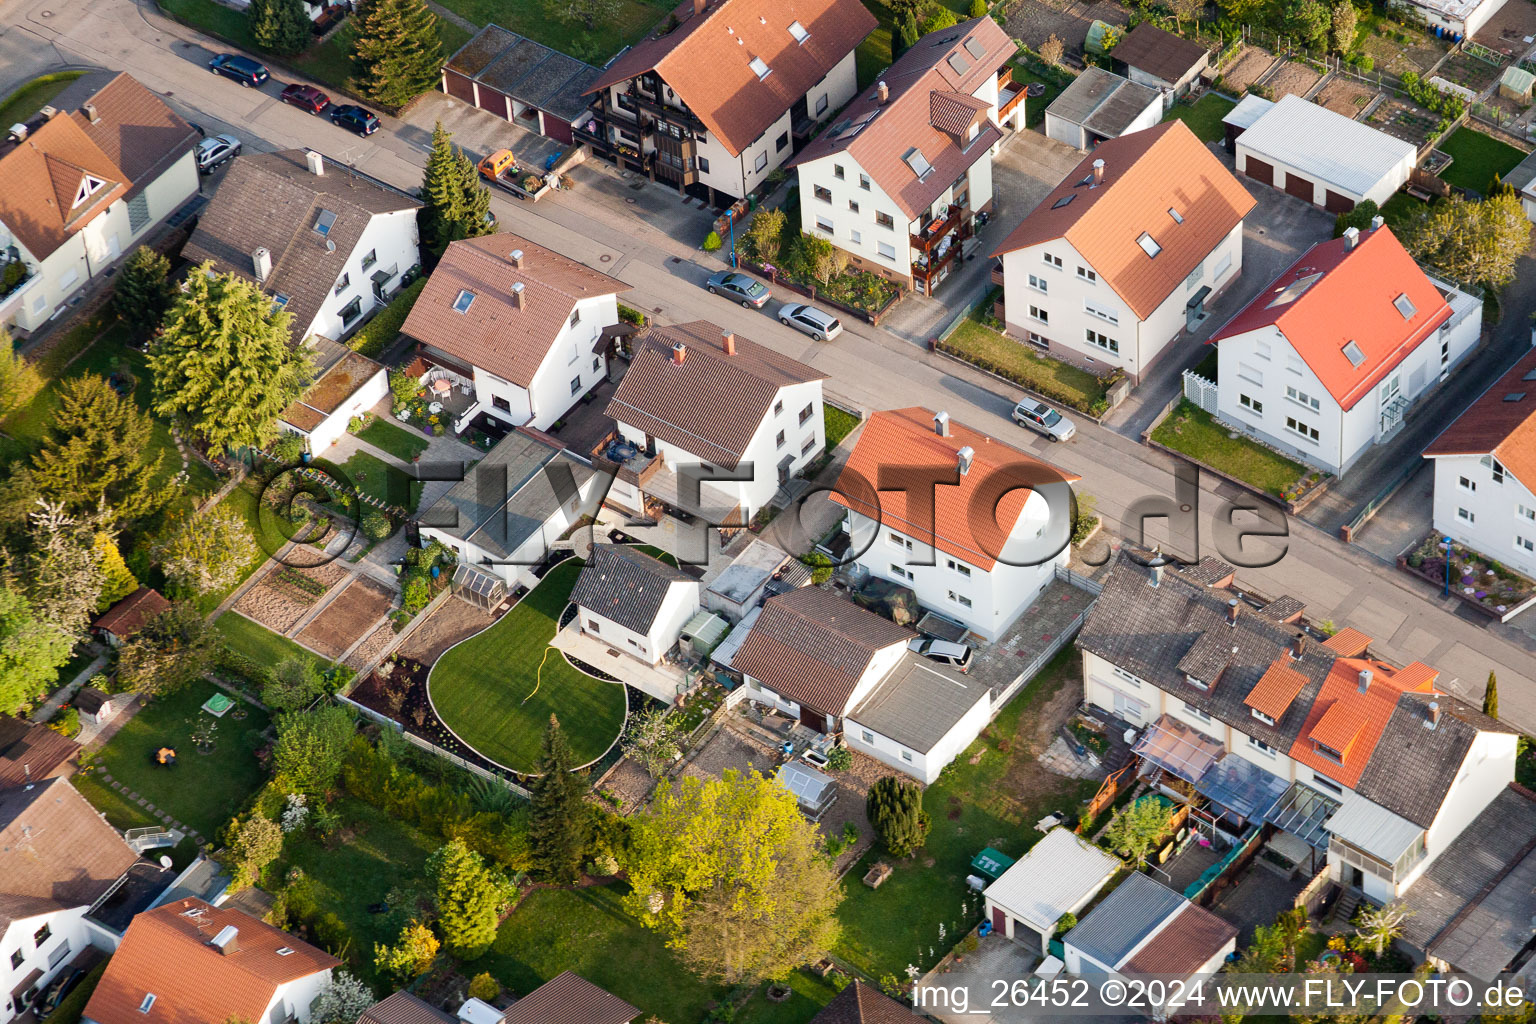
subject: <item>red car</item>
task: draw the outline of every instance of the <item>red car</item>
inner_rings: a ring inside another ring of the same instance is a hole
[[[324,111],[330,103],[329,97],[319,89],[310,85],[295,83],[287,86],[281,91],[281,100],[308,112],[316,116]]]

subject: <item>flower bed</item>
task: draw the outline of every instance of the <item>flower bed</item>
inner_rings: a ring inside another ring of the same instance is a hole
[[[1507,621],[1536,600],[1536,582],[1469,548],[1452,543],[1450,558],[1450,593],[1488,615]],[[1413,551],[1398,560],[1399,566],[1438,586],[1445,587],[1447,575],[1446,558],[1439,533],[1430,533]]]

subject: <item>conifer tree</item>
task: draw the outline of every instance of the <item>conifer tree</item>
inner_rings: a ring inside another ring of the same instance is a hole
[[[589,837],[589,816],[584,797],[584,781],[572,772],[572,755],[557,718],[552,714],[542,742],[542,750],[537,766],[538,775],[530,784],[530,816],[529,839],[534,865],[553,881],[568,883],[576,880]]]
[[[908,10],[902,17],[898,24],[898,31],[893,46],[892,56],[893,60],[915,46],[920,36],[917,19],[914,11]]]
[[[428,874],[435,879],[439,930],[450,953],[462,960],[474,960],[489,949],[496,937],[499,911],[510,895],[510,885],[504,876],[486,864],[481,855],[471,850],[462,839],[454,839],[434,853],[427,863]]]
[[[437,17],[422,0],[369,0],[357,14],[358,34],[352,53],[352,86],[369,98],[396,110],[419,94],[435,86],[440,78],[442,63],[441,42],[436,29]]]
[[[4,327],[0,325],[0,418],[7,416],[10,412],[31,399],[42,389],[43,381],[35,367],[24,357],[15,352],[13,339]]]
[[[95,533],[94,544],[104,576],[102,591],[97,603],[97,611],[104,611],[112,605],[137,591],[139,583],[127,566],[112,535],[105,531]]]
[[[451,144],[451,134],[438,122],[434,127],[432,148],[423,177],[422,195],[425,205],[418,215],[422,244],[435,256],[440,256],[451,241],[482,236],[495,228],[486,221],[489,210],[489,191],[481,181],[474,163],[456,146]]]
[[[169,282],[171,266],[166,256],[147,246],[140,246],[126,260],[119,275],[113,296],[113,309],[138,337],[146,337],[159,327],[173,295],[173,289]]]
[[[1484,714],[1496,720],[1499,716],[1499,710],[1496,673],[1491,670],[1486,685],[1482,708]]]
[[[300,0],[251,0],[248,15],[252,35],[258,46],[269,52],[284,55],[292,55],[304,51],[311,43],[311,23]]]
[[[40,450],[32,458],[33,475],[42,495],[62,505],[69,513],[93,510],[103,501],[117,521],[137,519],[156,510],[177,494],[179,487],[156,480],[164,457],[151,445],[151,421],[132,400],[118,396],[106,379],[93,373],[67,379],[59,388],[60,402]]]
[[[867,814],[871,824],[893,856],[905,857],[924,844],[929,830],[929,817],[922,807],[922,792],[916,785],[892,776],[880,779],[871,788],[867,797]]]

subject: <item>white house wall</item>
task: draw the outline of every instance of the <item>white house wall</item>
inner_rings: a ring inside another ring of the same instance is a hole
[[[310,1020],[311,1005],[331,979],[332,970],[328,968],[314,974],[278,986],[261,1019],[252,1024],[281,1024],[290,1019],[296,1019],[302,1024]]]
[[[86,906],[12,920],[0,939],[0,1001],[0,1024],[16,1018],[13,994],[24,978],[35,969],[44,972],[35,985],[43,988],[70,962],[77,953],[91,943],[85,920]],[[33,936],[45,923],[52,932],[39,947],[33,943]],[[19,951],[23,958],[18,966],[12,966],[12,958]]]
[[[1097,136],[1081,124],[1053,114],[1047,109],[1045,121],[1046,136],[1074,147],[1080,151],[1090,150],[1090,135]],[[1164,108],[1163,98],[1159,95],[1146,106],[1126,128],[1113,137],[1122,137],[1155,125],[1161,120]]]
[[[366,320],[370,311],[381,305],[374,295],[371,275],[392,266],[396,268],[396,275],[385,287],[398,291],[401,274],[420,263],[416,211],[408,209],[394,212],[373,215],[352,250],[338,267],[332,285],[314,318],[304,332],[305,336],[314,334],[338,341]],[[340,312],[355,299],[361,299],[360,315],[345,324]],[[335,286],[344,273],[349,281],[339,292]],[[372,251],[376,260],[364,269],[363,260]]]
[[[1434,459],[1433,523],[1435,531],[1502,563],[1529,577],[1536,578],[1536,553],[1525,549],[1521,541],[1530,541],[1536,546],[1536,495],[1507,470],[1501,483],[1494,483],[1492,467],[1483,465],[1481,455],[1457,456],[1440,456]],[[1458,513],[1463,509],[1475,518],[1470,522]],[[1460,484],[1465,477],[1472,490]]]
[[[861,186],[861,176],[868,176],[849,152],[826,156],[799,166],[801,231],[827,239],[859,261],[857,265],[909,282],[913,256],[908,235],[917,227],[878,184],[871,180],[867,189]],[[883,228],[875,222],[877,213],[890,215],[893,227]],[[830,191],[830,201],[817,200],[815,190],[818,185]],[[840,166],[845,170],[842,179],[837,178],[835,169]],[[887,253],[880,250],[881,243],[889,247]],[[859,206],[857,213],[850,208],[851,203]]]
[[[344,436],[352,417],[361,415],[389,395],[389,389],[386,371],[381,367],[340,406],[307,435],[313,452],[320,453]]]
[[[596,611],[583,607],[579,611],[581,631],[597,638],[611,646],[653,666],[657,665],[663,656],[676,642],[683,626],[698,609],[699,585],[695,583],[675,583],[671,585],[649,633],[639,633]]]
[[[1485,0],[1468,13],[1464,19],[1449,18],[1429,6],[1396,0],[1388,5],[1409,11],[1421,18],[1432,28],[1437,25],[1451,32],[1469,36],[1475,35],[1504,5],[1507,0]]]
[[[531,419],[526,425],[544,431],[565,415],[583,395],[606,378],[606,366],[602,356],[593,350],[602,330],[618,322],[617,299],[612,293],[581,300],[575,307],[580,319],[574,326],[567,322],[561,329],[532,380],[529,392]]]

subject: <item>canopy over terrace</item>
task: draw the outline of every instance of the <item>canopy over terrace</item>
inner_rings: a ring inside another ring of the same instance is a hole
[[[1149,727],[1133,747],[1133,753],[1144,759],[1141,774],[1148,776],[1160,769],[1192,785],[1198,782],[1211,766],[1224,752],[1223,744],[1164,714],[1159,720]]]
[[[1302,783],[1295,781],[1265,815],[1265,819],[1279,829],[1302,840],[1315,849],[1325,850],[1329,843],[1329,834],[1325,823],[1341,805],[1340,801],[1329,797]]]
[[[1227,753],[1212,765],[1196,784],[1196,791],[1215,805],[1212,809],[1233,820],[1233,824],[1240,827],[1253,820],[1261,820],[1265,814],[1286,792],[1287,782],[1237,754]]]

